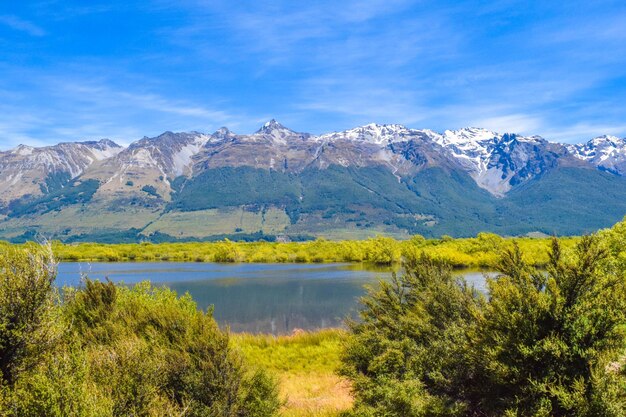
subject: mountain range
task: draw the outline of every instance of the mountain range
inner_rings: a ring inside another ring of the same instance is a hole
[[[224,127],[211,134],[196,132],[178,133],[166,132],[154,138],[145,137],[124,148],[110,140],[65,143],[37,148],[24,145],[0,153],[0,238],[18,242],[39,237],[69,241],[101,241],[106,242],[235,239],[259,239],[360,238],[381,234],[403,238],[417,233],[430,237],[449,235],[463,237],[485,231],[507,235],[550,234],[565,235],[589,232],[618,222],[626,213],[626,139],[604,135],[576,145],[551,142],[541,137],[495,132],[474,127],[447,131],[418,130],[395,124],[370,124],[345,131],[316,135],[294,131],[271,119],[253,134],[237,134]]]

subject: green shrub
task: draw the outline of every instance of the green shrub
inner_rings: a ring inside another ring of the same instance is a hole
[[[502,276],[497,279],[488,281],[490,300],[485,309],[483,319],[478,325],[473,344],[477,382],[474,399],[488,415],[621,416],[626,412],[626,392],[614,388],[624,386],[626,379],[606,375],[609,362],[620,368],[620,360],[626,348],[626,290],[623,275],[606,263],[607,252],[601,248],[596,237],[583,237],[572,253],[564,253],[558,241],[554,240],[546,272],[529,267],[518,248],[506,251],[499,266]]]
[[[344,366],[342,372],[353,380],[355,392],[355,406],[354,415],[416,416],[431,415],[449,416],[458,414],[463,408],[463,401],[455,397],[459,381],[464,379],[461,359],[468,345],[468,338],[464,331],[474,319],[482,304],[482,298],[461,280],[453,276],[450,269],[441,263],[423,256],[410,258],[404,264],[405,274],[399,277],[394,274],[391,282],[381,281],[379,289],[373,290],[362,300],[364,308],[361,312],[361,322],[350,324],[352,332],[343,358]]]
[[[498,265],[501,276],[488,280],[489,298],[484,299],[458,279],[454,279],[446,267],[427,257],[409,257],[404,266],[406,274],[380,284],[380,288],[363,299],[362,322],[350,324],[352,332],[343,357],[343,373],[353,381],[355,393],[354,415],[399,416],[626,416],[626,357],[626,281],[620,263],[610,259],[596,237],[583,237],[572,251],[564,251],[559,241],[553,240],[546,271],[529,266],[517,245],[504,252]],[[500,244],[491,236],[480,236],[479,240]]]
[[[213,260],[215,262],[229,263],[238,262],[240,254],[236,244],[235,244],[227,239],[215,245],[214,249]]]
[[[172,290],[152,287],[147,281],[131,288],[87,280],[80,289],[64,288],[62,303],[58,303],[53,285],[55,266],[49,248],[40,249],[33,245],[26,249],[0,245],[0,364],[2,372],[0,387],[0,415],[9,417],[38,416],[64,417],[121,416],[271,416],[276,414],[280,406],[276,382],[262,371],[250,368],[230,346],[228,333],[220,330],[211,313],[199,311],[189,295],[179,297]]]
[[[11,387],[21,373],[36,365],[41,355],[56,342],[56,312],[54,306],[55,293],[53,284],[56,274],[56,266],[49,246],[39,247],[31,244],[24,248],[6,246],[0,247],[0,379]]]

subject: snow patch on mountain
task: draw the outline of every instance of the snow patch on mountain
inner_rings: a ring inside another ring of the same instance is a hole
[[[626,174],[626,138],[622,139],[614,136],[606,135],[594,138],[587,142],[582,144],[568,145],[566,149],[577,158],[591,163],[597,167],[621,175]]]
[[[316,139],[320,141],[334,141],[343,140],[363,142],[380,145],[386,145],[390,143],[409,140],[417,131],[409,129],[402,125],[396,124],[380,124],[372,123],[366,125],[343,131],[320,135]]]
[[[460,165],[465,168],[479,186],[496,196],[501,197],[512,188],[511,181],[516,174],[516,168],[525,167],[533,156],[524,145],[539,146],[547,141],[537,136],[527,137],[508,134],[501,134],[485,129],[470,127],[457,130],[447,130],[441,135],[432,135],[433,140],[445,148]],[[512,158],[505,158],[506,154]]]
[[[193,158],[200,150],[211,138],[211,136],[205,135],[199,135],[191,142],[180,148],[180,150],[172,155],[172,169],[175,176],[183,175],[188,172],[193,162]]]

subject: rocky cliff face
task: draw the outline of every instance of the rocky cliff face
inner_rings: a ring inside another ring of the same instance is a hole
[[[184,175],[191,175],[193,160],[211,136],[195,132],[187,133],[178,133],[166,132],[156,137],[150,138],[146,137],[132,144],[114,156],[97,162],[89,166],[83,176],[87,179],[97,179],[101,184],[97,195],[114,194],[118,195],[140,193],[142,188],[151,187],[155,188],[155,193],[167,199],[171,191],[170,183],[177,177]]]

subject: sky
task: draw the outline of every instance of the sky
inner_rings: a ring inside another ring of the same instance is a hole
[[[393,123],[439,131],[472,126],[503,132],[541,135],[548,140],[575,143],[605,134],[626,137],[626,1],[475,1],[335,0],[303,1],[163,0],[121,1],[23,0],[0,2],[0,150],[6,150],[22,143],[37,146],[69,141],[109,138],[123,144],[168,130],[213,132],[223,125],[238,133],[251,133],[272,117],[294,130],[316,134],[347,129],[372,122]]]

